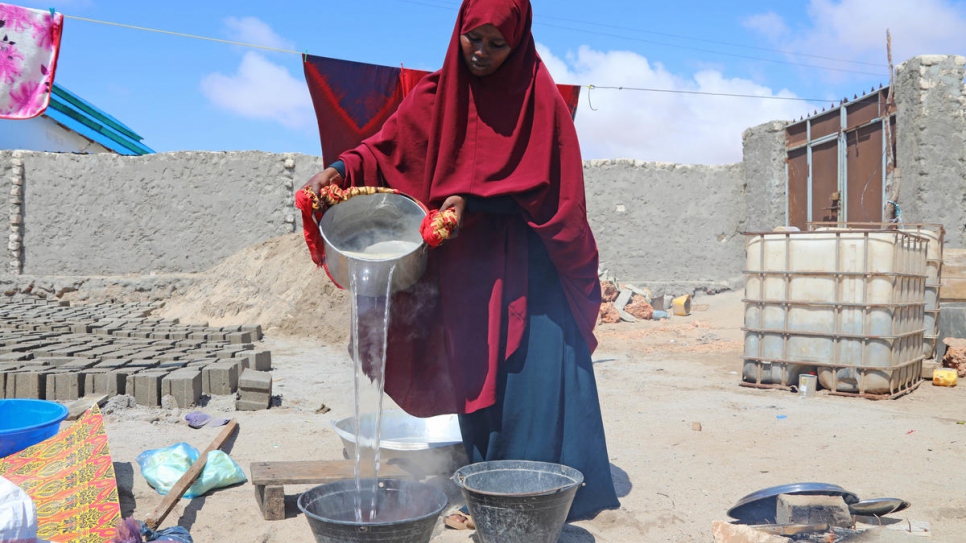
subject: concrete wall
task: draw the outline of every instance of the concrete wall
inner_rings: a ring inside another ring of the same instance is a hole
[[[903,220],[912,223],[942,223],[946,227],[946,246],[958,248],[966,247],[966,89],[963,84],[966,73],[966,57],[931,55],[914,58],[898,66],[895,93],[897,105],[897,164],[901,172],[899,184],[899,202]]]
[[[626,160],[596,160],[585,162],[585,182],[589,220],[597,240],[601,257],[601,267],[611,273],[621,282],[630,282],[672,292],[691,291],[696,288],[724,289],[740,280],[744,244],[740,231],[744,215],[744,170],[740,164],[717,166],[678,165],[666,163],[648,163]]]
[[[294,185],[299,185],[321,166],[318,158],[292,154],[281,155],[257,152],[205,153],[170,153],[128,158],[111,154],[87,155],[19,152],[23,165],[23,217],[22,273],[26,275],[111,275],[137,273],[195,272],[208,268],[248,245],[295,231],[297,223],[292,194]],[[12,153],[0,153],[0,163],[13,160]],[[16,260],[15,250],[7,257]]]

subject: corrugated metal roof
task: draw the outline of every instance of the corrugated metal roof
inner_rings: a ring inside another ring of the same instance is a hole
[[[122,155],[141,155],[154,153],[154,151],[142,143],[142,137],[113,117],[59,85],[55,83],[52,89],[49,106],[44,114],[67,128]]]

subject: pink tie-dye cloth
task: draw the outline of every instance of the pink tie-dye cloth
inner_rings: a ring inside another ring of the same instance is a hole
[[[0,90],[0,119],[28,119],[41,114],[48,106],[60,44],[64,15],[45,10],[38,10],[0,3]]]

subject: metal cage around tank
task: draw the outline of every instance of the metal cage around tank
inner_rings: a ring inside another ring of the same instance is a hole
[[[897,397],[914,389],[921,379],[925,301],[927,238],[900,230],[825,228],[807,232],[789,231],[746,234],[744,361],[741,385],[764,388],[791,388],[802,373],[817,373],[820,384],[832,393],[880,398]]]

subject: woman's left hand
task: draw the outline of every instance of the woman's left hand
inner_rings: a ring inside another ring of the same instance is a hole
[[[457,229],[462,226],[463,219],[463,215],[466,205],[466,199],[462,196],[458,195],[454,195],[447,198],[443,203],[439,211],[444,211],[448,209],[452,209],[455,212],[457,221]]]

